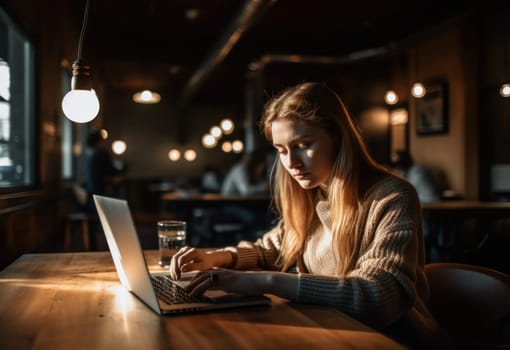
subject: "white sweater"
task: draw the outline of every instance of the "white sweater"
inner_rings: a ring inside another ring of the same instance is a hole
[[[317,203],[316,210],[322,224],[322,229],[314,233],[307,242],[300,265],[304,266],[304,271],[299,271],[299,280],[298,301],[332,306],[378,329],[382,329],[398,321],[416,337],[428,337],[437,331],[437,324],[426,307],[428,300],[428,286],[424,270],[424,245],[422,227],[421,209],[415,189],[406,181],[396,177],[389,176],[371,187],[360,204],[361,216],[364,227],[360,254],[354,269],[345,276],[339,277],[335,274],[337,261],[333,253],[330,229],[330,214],[328,202],[322,201]],[[255,243],[243,241],[236,247],[225,248],[238,254],[235,269],[261,268],[271,270],[277,269],[276,263],[281,245],[282,229],[283,225],[279,224]]]

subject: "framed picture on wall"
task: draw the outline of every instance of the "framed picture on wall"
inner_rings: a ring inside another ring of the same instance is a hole
[[[425,85],[426,93],[422,98],[417,98],[415,101],[416,134],[421,135],[444,134],[448,132],[448,107],[447,84],[443,82],[444,83],[438,83]]]

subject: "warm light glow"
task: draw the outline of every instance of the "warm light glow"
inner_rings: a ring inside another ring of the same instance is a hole
[[[125,153],[126,149],[127,149],[127,145],[124,141],[118,140],[117,140],[112,143],[112,150],[114,154],[120,155],[124,153]]]
[[[101,136],[104,140],[108,138],[108,131],[105,129],[100,129],[100,134]]]
[[[390,114],[390,121],[392,125],[402,125],[407,123],[408,121],[408,113],[406,109],[402,108],[398,108],[396,109],[391,111]]]
[[[224,134],[227,135],[231,134],[234,130],[234,124],[232,120],[227,118],[226,118],[221,121],[220,126],[223,131]]]
[[[86,123],[94,119],[99,112],[99,101],[95,92],[92,88],[91,90],[71,90],[65,95],[62,101],[62,109],[66,117],[72,121],[78,123]]]
[[[0,284],[6,285],[14,285],[19,288],[27,288],[54,291],[67,291],[76,292],[77,288],[76,281],[71,279],[67,280],[57,280],[50,278],[42,278],[36,280],[32,278],[5,278],[0,279]],[[83,278],[83,283],[80,283],[79,290],[81,292],[95,292],[104,291],[108,293],[116,294],[117,288],[121,288],[125,290],[127,296],[133,298],[132,294],[124,287],[120,284],[115,284],[104,289],[101,285],[95,282],[89,283],[89,279],[97,278],[98,272],[94,273],[89,273],[80,274]]]
[[[426,89],[422,83],[414,83],[411,90],[412,97],[413,96],[416,98],[422,98],[426,93]]]
[[[80,156],[82,153],[82,148],[80,143],[74,143],[73,146],[73,155],[76,156]]]
[[[115,305],[120,311],[127,312],[132,310],[136,307],[136,303],[134,298],[132,294],[121,284],[117,284],[110,287],[109,286],[109,290],[115,294]]]
[[[365,133],[373,135],[383,132],[387,132],[389,126],[391,122],[390,117],[390,112],[391,112],[388,108],[380,107],[371,107],[373,108],[368,108],[361,112],[359,116],[359,125],[361,129]]]
[[[172,161],[176,161],[180,159],[181,155],[180,151],[176,149],[171,149],[168,154],[168,158]]]
[[[217,144],[217,139],[213,136],[209,134],[204,134],[202,138],[202,145],[207,148],[214,148]]]
[[[220,138],[222,136],[222,132],[221,128],[217,126],[212,126],[209,132],[212,136],[216,138]]]
[[[503,84],[500,89],[500,93],[502,97],[510,97],[510,84]]]
[[[227,153],[232,152],[233,146],[232,148],[232,143],[230,141],[227,141],[223,142],[221,147],[224,152]]]
[[[193,161],[195,160],[197,156],[196,151],[192,149],[189,149],[185,151],[184,156],[185,160],[189,161]]]
[[[200,13],[200,10],[196,8],[190,8],[185,11],[185,15],[188,20],[195,20],[199,17]]]
[[[244,147],[244,146],[243,142],[239,140],[234,140],[232,144],[232,149],[234,153],[241,153],[243,151]]]
[[[143,90],[143,91],[135,93],[133,96],[133,101],[137,103],[146,104],[154,104],[160,102],[161,98],[160,94],[159,93],[148,90]]]
[[[390,90],[386,92],[385,97],[385,102],[390,105],[393,105],[397,103],[398,101],[398,95],[392,90]]]

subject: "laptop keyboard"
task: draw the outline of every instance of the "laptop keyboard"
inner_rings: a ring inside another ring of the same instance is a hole
[[[158,298],[162,299],[165,303],[170,304],[180,304],[202,302],[206,300],[204,298],[196,297],[192,296],[188,293],[181,287],[175,283],[167,276],[151,276],[151,281],[155,291]]]

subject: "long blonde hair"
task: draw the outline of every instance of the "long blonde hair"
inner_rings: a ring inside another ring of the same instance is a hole
[[[332,231],[335,254],[339,262],[337,271],[338,275],[344,275],[353,268],[359,254],[362,231],[358,214],[359,205],[362,194],[360,176],[363,171],[385,170],[369,154],[362,138],[343,103],[336,93],[322,83],[305,83],[289,88],[266,104],[264,115],[261,122],[261,128],[267,139],[272,142],[271,124],[280,119],[299,120],[324,129],[336,144],[336,156],[332,166],[331,179],[327,194],[331,212]],[[319,187],[308,190],[302,189],[278,160],[273,184],[274,203],[284,222],[284,233],[280,257],[282,270],[287,270],[292,264],[299,263],[309,233],[315,231],[320,223],[314,208],[321,196]]]

